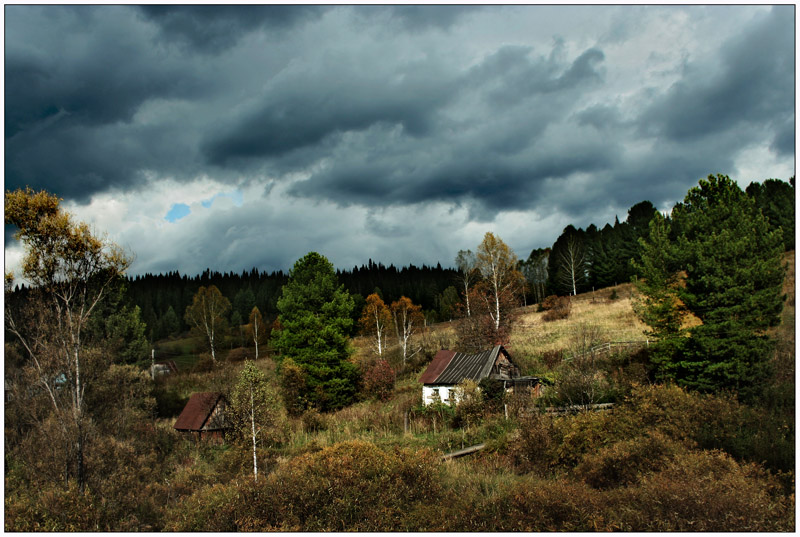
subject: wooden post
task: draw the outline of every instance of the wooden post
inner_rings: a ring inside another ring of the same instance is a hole
[[[404,434],[408,435],[408,423],[409,413],[407,409],[404,414]]]
[[[151,377],[153,381],[155,378],[155,370],[154,365],[155,367],[154,356],[154,348],[152,348],[151,351]]]

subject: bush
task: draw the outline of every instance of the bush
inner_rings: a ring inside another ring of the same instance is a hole
[[[518,482],[508,485],[489,497],[479,497],[474,500],[472,505],[461,505],[461,527],[474,531],[509,532],[578,532],[601,531],[614,529],[612,524],[604,519],[602,511],[602,495],[581,483],[575,483],[563,478],[549,479],[545,480],[538,478],[528,477]],[[453,528],[441,528],[449,530]]]
[[[574,475],[596,489],[607,489],[635,483],[644,475],[662,469],[676,453],[686,451],[684,446],[669,439],[657,432],[653,432],[646,436],[623,441],[601,448],[596,452],[587,453],[581,462],[574,470]]]
[[[569,297],[554,297],[548,297],[543,303],[543,309],[546,311],[542,317],[543,321],[549,322],[568,318],[571,312],[571,302]],[[553,300],[548,302],[548,298]]]
[[[540,476],[548,476],[554,468],[557,461],[556,451],[562,440],[562,434],[554,421],[558,418],[536,412],[520,419],[519,435],[507,444],[507,454],[516,470],[522,473],[533,472]]]
[[[362,380],[363,382],[365,393],[382,401],[387,401],[391,396],[394,388],[395,378],[395,374],[388,362],[385,360],[379,359],[367,365],[364,369]]]
[[[455,419],[453,423],[455,427],[478,425],[481,421],[483,417],[485,409],[483,392],[479,389],[478,385],[474,380],[466,379],[456,387],[456,398],[458,402],[455,406]]]
[[[563,348],[558,350],[544,351],[540,357],[541,360],[548,368],[553,369],[562,362],[564,353]]]
[[[301,418],[305,432],[314,432],[327,429],[327,419],[320,412],[312,408],[303,413]]]
[[[227,362],[241,362],[245,360],[250,360],[254,359],[255,355],[254,349],[251,349],[243,347],[238,347],[229,351],[226,358]]]
[[[198,373],[206,373],[212,371],[216,365],[212,357],[209,353],[204,353],[199,356],[192,369],[193,372]]]
[[[257,482],[249,479],[240,484],[215,485],[200,490],[171,513],[172,519],[166,530],[177,531],[405,531],[424,529],[414,511],[441,502],[442,493],[440,465],[435,454],[427,450],[415,451],[405,450],[383,451],[371,443],[356,441],[333,445],[318,452],[301,455],[276,468],[274,472]]]
[[[723,531],[751,532],[756,531],[794,531],[794,499],[782,496],[777,481],[754,464],[741,465],[720,451],[685,452],[677,456],[660,472],[644,477],[639,485],[620,490],[614,498],[614,515],[622,531],[690,531],[694,532]]]

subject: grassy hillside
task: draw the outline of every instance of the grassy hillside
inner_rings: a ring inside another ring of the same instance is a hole
[[[509,399],[507,418],[503,406],[481,401],[455,409],[420,406],[422,388],[418,381],[425,363],[439,348],[451,348],[455,342],[454,323],[436,324],[417,336],[423,350],[397,381],[389,400],[367,399],[328,415],[310,411],[297,418],[279,414],[258,449],[259,481],[252,480],[252,449],[248,439],[230,436],[224,445],[196,443],[171,428],[191,392],[231,390],[243,365],[228,348],[218,366],[207,370],[197,354],[201,343],[191,339],[163,342],[159,348],[184,366],[179,374],[156,380],[154,394],[160,419],[142,425],[123,440],[97,442],[90,459],[90,489],[83,497],[38,478],[13,460],[6,472],[5,529],[20,531],[64,530],[189,531],[599,531],[791,531],[795,530],[794,345],[794,252],[787,255],[786,300],[781,326],[776,327],[775,376],[759,406],[746,406],[730,394],[704,395],[650,383],[644,371],[646,356],[618,352],[598,359],[588,381],[608,383],[616,402],[613,411],[557,416],[530,410],[530,402]],[[508,348],[528,373],[549,375],[558,382],[552,389],[557,395],[574,362],[552,356],[574,348],[575,335],[591,326],[603,341],[643,340],[645,327],[634,316],[630,283],[574,297],[570,317],[547,323],[534,306],[520,309]],[[471,457],[442,462],[441,454],[483,442],[487,447]],[[281,390],[274,360],[262,357],[257,363],[277,393]],[[356,363],[370,356],[366,340],[354,339]]]

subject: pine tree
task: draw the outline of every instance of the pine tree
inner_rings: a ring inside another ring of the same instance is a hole
[[[649,237],[640,239],[641,260],[633,264],[639,278],[636,283],[639,295],[634,303],[634,309],[640,319],[651,328],[645,334],[654,341],[650,348],[651,361],[656,368],[656,375],[661,381],[674,377],[675,358],[685,340],[685,336],[681,332],[684,310],[678,296],[680,281],[678,267],[675,261],[675,246],[669,239],[670,220],[658,214],[651,220]]]
[[[273,338],[273,345],[279,355],[278,359],[290,358],[303,369],[308,392],[305,397],[313,405],[322,410],[336,409],[351,404],[357,391],[358,373],[356,366],[347,361],[350,354],[349,337],[353,327],[352,311],[354,306],[353,298],[338,283],[333,265],[322,255],[311,252],[296,262],[289,275],[289,282],[284,286],[278,304],[280,329]]]
[[[705,391],[733,388],[746,397],[753,395],[769,374],[769,358],[772,345],[765,331],[779,322],[782,305],[781,287],[784,273],[781,263],[782,239],[781,229],[770,230],[769,225],[752,200],[726,175],[710,176],[690,190],[682,203],[675,207],[673,214],[679,232],[676,245],[680,263],[686,272],[685,287],[678,287],[678,295],[688,309],[703,322],[691,330],[691,338],[673,366],[674,375],[681,385]]]

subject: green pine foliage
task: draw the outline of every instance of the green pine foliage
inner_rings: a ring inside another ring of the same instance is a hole
[[[634,310],[642,321],[650,327],[647,336],[656,340],[650,351],[651,363],[655,366],[657,379],[664,380],[674,377],[674,357],[685,340],[681,332],[684,311],[678,295],[680,283],[678,268],[674,253],[674,248],[669,238],[670,220],[657,212],[650,224],[650,236],[646,239],[640,239],[641,259],[633,264],[640,278],[635,282],[640,295],[634,303]]]
[[[674,209],[671,229],[667,231],[663,223],[652,226],[650,240],[643,243],[644,253],[640,267],[645,281],[641,288],[645,297],[640,316],[665,343],[661,347],[672,345],[672,350],[658,356],[658,366],[662,377],[675,379],[680,385],[702,391],[736,390],[743,397],[754,397],[769,376],[769,358],[772,345],[764,330],[779,323],[783,302],[781,287],[784,271],[780,261],[783,245],[781,229],[772,229],[751,198],[726,176],[716,175],[700,181]],[[678,323],[675,297],[703,323],[688,330],[690,338],[683,341],[675,332]],[[685,269],[685,285],[675,285],[668,272]]]
[[[795,245],[795,199],[794,176],[788,183],[775,179],[768,179],[762,183],[752,183],[746,188],[746,192],[755,202],[756,206],[768,221],[770,230],[781,229],[783,234],[783,243],[785,252],[794,249]]]
[[[311,252],[296,262],[289,275],[289,279],[278,302],[280,328],[273,338],[273,346],[281,359],[290,358],[304,370],[307,389],[305,397],[311,405],[321,410],[329,410],[341,408],[351,403],[356,396],[359,373],[356,366],[347,360],[350,354],[349,337],[353,329],[352,313],[354,306],[354,300],[337,280],[333,265],[322,255]]]

